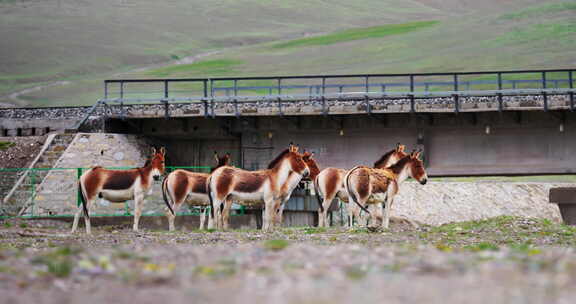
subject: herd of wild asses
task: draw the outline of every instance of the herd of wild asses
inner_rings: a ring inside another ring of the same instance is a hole
[[[311,152],[300,153],[297,146],[291,144],[282,152],[264,170],[250,171],[230,166],[230,154],[220,156],[215,152],[216,167],[209,173],[198,173],[180,169],[167,174],[162,183],[162,194],[167,207],[166,212],[170,231],[175,229],[174,221],[177,212],[184,202],[194,206],[210,207],[208,212],[202,212],[200,228],[203,228],[208,215],[208,228],[228,229],[230,212],[233,202],[245,206],[263,206],[263,222],[262,229],[267,231],[281,225],[284,205],[300,182],[304,180],[313,182],[319,201],[319,227],[327,226],[327,212],[331,202],[336,197],[348,205],[349,225],[353,223],[352,217],[359,217],[360,212],[364,211],[369,215],[371,228],[378,227],[388,228],[390,217],[390,210],[401,183],[410,177],[424,185],[427,181],[427,175],[420,157],[421,151],[405,152],[405,146],[400,144],[376,161],[373,167],[357,166],[349,170],[329,167],[320,170]],[[126,170],[110,170],[97,166],[88,170],[80,177],[79,186],[82,202],[75,214],[72,231],[76,231],[81,212],[84,216],[86,231],[89,235],[91,231],[89,211],[95,200],[100,197],[112,202],[123,202],[127,200],[134,200],[135,204],[133,229],[137,232],[144,198],[152,192],[153,179],[158,181],[165,171],[165,148],[152,149],[151,157],[143,167]]]

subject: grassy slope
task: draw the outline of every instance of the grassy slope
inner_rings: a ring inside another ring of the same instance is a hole
[[[101,79],[111,77],[111,72],[127,72],[137,66],[212,50],[221,50],[219,54],[204,58],[204,63],[162,68],[149,71],[126,73],[121,77],[201,77],[231,75],[259,75],[335,73],[366,73],[541,68],[574,66],[573,50],[576,46],[575,1],[556,1],[543,5],[534,0],[519,0],[502,3],[498,1],[434,1],[365,0],[352,3],[344,1],[339,3],[311,0],[292,5],[283,1],[260,1],[254,0],[206,2],[173,0],[169,5],[144,0],[139,2],[107,1],[81,4],[87,8],[73,10],[72,2],[62,1],[64,10],[58,10],[43,2],[32,1],[25,9],[19,1],[14,4],[0,4],[0,37],[8,37],[11,47],[0,51],[4,56],[0,56],[0,95],[16,88],[52,80],[73,79],[73,85],[54,87],[28,94],[24,98],[33,104],[68,104],[91,103],[101,95]],[[432,20],[439,22],[393,35],[381,34],[386,25],[417,22]],[[5,18],[8,8],[12,9],[10,17]],[[23,18],[23,14],[31,12],[31,16]],[[58,36],[59,31],[67,34]]]

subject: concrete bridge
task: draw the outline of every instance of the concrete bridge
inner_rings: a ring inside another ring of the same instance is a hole
[[[78,130],[138,134],[157,144],[167,146],[171,165],[210,165],[213,150],[232,152],[237,165],[249,169],[261,168],[292,140],[315,152],[321,166],[350,167],[360,163],[370,165],[384,152],[400,141],[410,148],[424,148],[430,175],[543,174],[572,174],[576,172],[576,124],[573,70],[502,71],[459,73],[340,75],[187,79],[129,79],[105,81],[103,98],[90,107],[0,109],[1,126],[3,135],[31,135],[53,130]]]

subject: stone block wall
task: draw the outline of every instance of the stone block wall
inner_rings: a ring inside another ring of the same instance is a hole
[[[542,218],[546,218],[555,221],[562,220],[557,205],[548,202],[549,188],[560,186],[576,186],[572,183],[527,183],[505,182],[430,182],[423,186],[415,182],[407,182],[402,185],[399,194],[393,203],[392,215],[411,219],[425,224],[438,225],[451,222],[476,220],[505,215]]]
[[[50,171],[38,187],[34,199],[34,204],[28,209],[27,214],[33,214],[39,216],[73,214],[76,210],[78,194],[78,168],[85,170],[96,165],[111,168],[121,167],[128,168],[142,167],[149,156],[150,146],[143,137],[135,135],[90,133],[78,133],[53,167],[56,169]],[[133,202],[126,204],[112,203],[99,199],[91,211],[95,214],[125,214],[127,206],[131,211]],[[162,209],[164,204],[161,198],[160,181],[154,185],[153,196],[147,200],[158,203],[146,204],[144,214],[158,211]]]

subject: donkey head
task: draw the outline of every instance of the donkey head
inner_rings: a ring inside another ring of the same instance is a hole
[[[166,151],[164,147],[161,147],[157,153],[156,148],[152,148],[152,154],[151,158],[150,165],[152,169],[152,175],[154,179],[154,180],[158,181],[161,175],[163,175],[165,171],[165,155]]]
[[[298,153],[299,148],[300,147],[291,143],[289,145],[287,157],[289,159],[289,163],[292,170],[293,171],[303,176],[303,177],[307,177],[310,173],[310,169],[304,159],[302,154]]]
[[[407,155],[404,151],[406,146],[399,143],[398,142],[396,148],[388,152],[382,156],[379,160],[374,163],[374,168],[388,168],[395,164],[400,160],[407,156]]]
[[[231,158],[230,153],[227,153],[223,156],[219,156],[217,152],[218,151],[214,151],[214,158],[216,163],[215,167],[213,167],[211,171],[213,171],[220,167],[225,166],[229,166],[230,164]]]
[[[427,183],[427,174],[425,170],[423,165],[423,161],[420,158],[421,153],[422,151],[420,150],[418,151],[414,151],[409,155],[408,166],[409,174],[412,178],[416,179],[419,183],[423,185]]]
[[[313,181],[320,172],[320,170],[315,160],[313,159],[314,153],[303,151],[305,152],[301,155],[308,168],[310,173],[309,172],[309,177],[306,179],[309,179]]]

